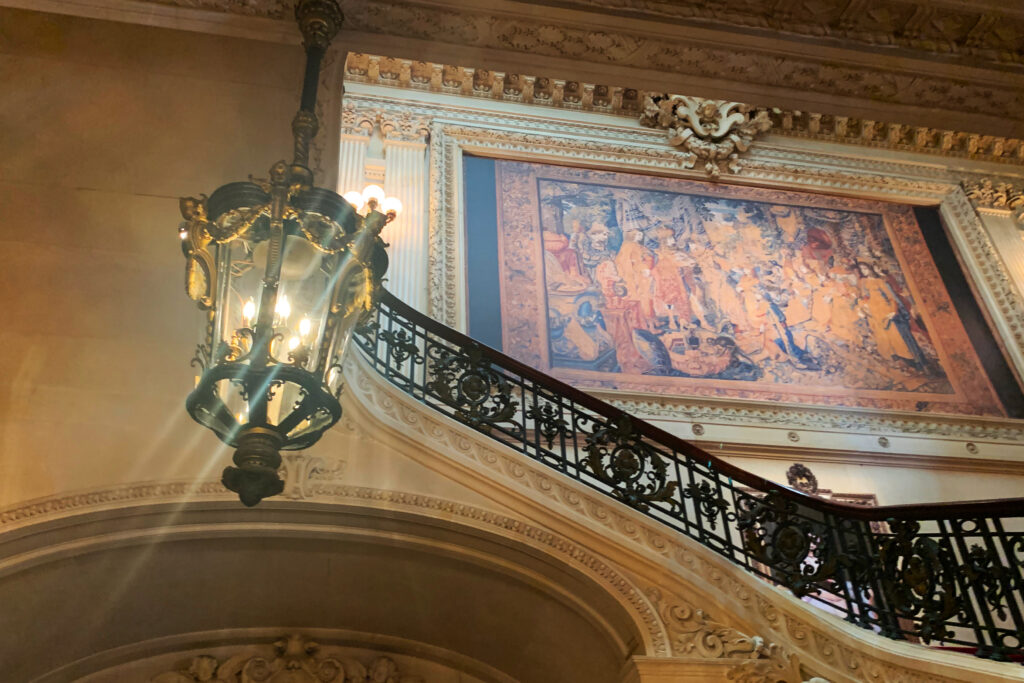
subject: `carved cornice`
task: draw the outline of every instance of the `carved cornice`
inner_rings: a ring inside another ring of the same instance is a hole
[[[752,3],[747,0],[718,0],[713,3],[688,1],[650,0],[561,0],[556,4],[594,14],[613,14],[665,22],[717,27],[732,31],[804,36],[825,44],[897,47],[931,55],[971,57],[978,61],[1001,65],[1024,64],[1024,14],[1011,6],[994,2],[982,3],[946,3],[941,7],[923,0],[814,0],[800,3]],[[293,3],[289,0],[148,0],[154,3],[278,19],[287,17]],[[546,0],[535,0],[532,4],[550,5]]]
[[[636,119],[642,115],[643,101],[649,94],[635,89],[492,71],[355,53],[348,56],[345,75],[346,81],[537,105],[543,107],[592,112]],[[830,142],[1020,165],[1024,163],[1024,139],[1003,137],[845,116],[770,108],[750,109],[752,117],[765,117],[770,124],[770,134]]]
[[[906,70],[892,62],[877,62],[871,66],[815,55],[813,50],[794,51],[784,54],[766,47],[751,48],[750,43],[732,35],[727,43],[703,43],[683,41],[672,27],[647,26],[630,30],[613,28],[611,24],[593,25],[593,18],[580,14],[575,21],[539,13],[495,14],[492,8],[457,2],[446,4],[413,2],[406,0],[379,0],[373,3],[344,2],[349,31],[371,34],[385,33],[477,50],[499,50],[511,55],[578,61],[582,63],[659,72],[668,83],[692,77],[734,84],[742,83],[799,92],[805,91],[909,107],[948,110],[1019,122],[1024,120],[1024,91],[1012,85],[1014,78],[1006,74],[989,74],[989,80],[949,76],[950,69],[928,73]]]
[[[554,78],[563,78],[576,86],[563,92],[563,99],[586,101],[580,82],[597,73],[610,73],[609,82],[594,86],[590,101],[604,107],[613,102],[613,86],[648,90],[696,91],[705,96],[797,110],[817,110],[823,101],[834,108],[827,113],[844,113],[868,122],[891,109],[898,122],[1019,137],[1024,129],[1024,69],[1016,62],[1020,47],[1009,49],[1000,63],[950,57],[981,49],[990,40],[1015,42],[1021,13],[1006,9],[1000,12],[933,13],[922,4],[909,30],[899,29],[897,44],[916,39],[935,46],[936,53],[910,50],[885,50],[849,40],[810,39],[785,31],[800,16],[812,17],[819,36],[836,35],[818,26],[817,10],[845,0],[769,3],[761,13],[750,10],[758,4],[742,0],[745,13],[775,17],[779,24],[735,26],[726,21],[708,22],[702,15],[720,13],[720,3],[681,2],[684,13],[700,5],[695,18],[666,19],[663,9],[676,3],[661,2],[650,12],[648,6],[610,9],[582,0],[554,11],[524,2],[497,0],[486,5],[466,0],[341,0],[345,15],[344,42],[351,50],[364,52],[389,43],[405,58],[470,64],[507,73],[500,91],[526,99],[527,72],[538,76],[529,87],[554,100]],[[45,10],[176,26],[194,20],[212,32],[269,31],[280,41],[287,0],[45,0]],[[867,25],[888,25],[888,9],[867,7],[864,0],[857,0],[844,11],[843,27],[850,17],[875,17]],[[933,37],[962,24],[970,16],[977,17],[970,40],[942,43]],[[170,6],[180,12],[162,11],[160,20],[139,11],[143,4]],[[225,20],[209,21],[210,11],[242,15],[234,28]],[[910,0],[869,0],[908,9]],[[457,74],[441,74],[442,85],[458,82]],[[996,147],[1002,144],[978,135],[975,142]],[[487,86],[478,78],[469,91],[480,92]],[[21,6],[30,0],[5,0]],[[887,130],[884,135],[900,135],[900,130]]]
[[[798,3],[753,3],[743,0],[718,0],[712,3],[659,0],[563,0],[558,4],[594,11],[600,11],[704,25],[717,25],[748,31],[752,29],[800,35],[819,40],[903,48],[940,55],[962,55],[999,64],[1024,64],[1024,15],[1008,5],[991,2],[938,3],[921,0],[814,0]]]
[[[290,19],[294,4],[294,0],[148,0],[148,2],[179,7],[199,9],[249,16],[277,19]]]
[[[668,419],[731,425],[752,425],[879,434],[907,434],[965,439],[1024,442],[1024,427],[1015,421],[977,420],[951,418],[943,419],[932,416],[905,414],[886,415],[845,410],[790,408],[774,405],[727,403],[720,403],[660,397],[631,397],[607,392],[593,391],[605,401],[627,412],[646,419]]]

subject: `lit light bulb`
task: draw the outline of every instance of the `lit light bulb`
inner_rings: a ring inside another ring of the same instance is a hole
[[[285,320],[290,316],[291,311],[291,307],[289,302],[287,296],[282,294],[279,298],[275,307],[275,313],[280,319]]]
[[[384,201],[386,195],[384,191],[379,185],[372,184],[363,189],[362,197],[367,206],[372,209],[376,209],[379,204]]]
[[[402,212],[403,207],[401,201],[395,197],[387,197],[381,204],[381,211],[387,215],[393,214],[396,216]]]
[[[361,193],[353,190],[348,192],[343,195],[343,199],[351,205],[358,214],[365,207],[365,201]]]
[[[187,229],[183,228],[179,230],[179,236],[182,241],[186,240],[188,237],[188,233]]]
[[[296,336],[292,336],[288,342],[288,349],[293,350],[297,348],[300,344],[300,339]]]
[[[255,315],[256,307],[252,297],[243,305],[243,321],[246,326],[250,326],[251,322]]]
[[[311,321],[307,318],[304,317],[299,324],[299,331],[300,337],[304,338],[310,333],[311,327]]]

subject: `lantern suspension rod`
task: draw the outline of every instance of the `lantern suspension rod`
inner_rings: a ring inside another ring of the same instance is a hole
[[[315,112],[320,72],[323,59],[332,40],[340,29],[343,21],[343,15],[336,0],[301,0],[296,7],[295,14],[302,35],[306,58],[304,78],[299,110],[291,123],[294,137],[294,165],[308,168],[309,160],[309,146],[318,129],[318,120]]]
[[[308,168],[310,143],[318,129],[318,121],[315,113],[318,85],[322,60],[332,40],[341,27],[343,16],[336,0],[300,0],[295,9],[295,17],[303,38],[306,59],[300,107],[292,122],[294,142],[294,160],[290,168],[280,161],[270,171],[270,236],[268,242],[267,264],[262,284],[261,301],[255,328],[256,345],[252,361],[254,367],[270,364],[270,347],[275,334],[273,326],[282,264],[285,236],[284,220],[292,185],[311,187],[313,183],[312,173]],[[266,408],[265,403],[254,407],[261,418]]]

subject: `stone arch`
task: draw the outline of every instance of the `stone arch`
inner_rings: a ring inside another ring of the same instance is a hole
[[[556,534],[502,514],[423,495],[354,488],[344,495],[363,504],[273,503],[254,511],[219,501],[137,505],[99,511],[82,511],[18,526],[0,537],[0,601],[13,608],[0,613],[0,629],[24,636],[3,646],[3,659],[16,663],[20,670],[9,672],[18,680],[69,680],[59,673],[78,665],[71,679],[87,675],[89,659],[133,644],[195,631],[244,628],[343,629],[401,638],[456,652],[522,681],[615,681],[622,664],[634,655],[665,655],[665,639],[660,620],[641,591],[606,562]]]

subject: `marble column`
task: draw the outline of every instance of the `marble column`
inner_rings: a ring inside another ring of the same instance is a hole
[[[390,139],[385,141],[385,164],[384,189],[387,195],[397,197],[403,204],[403,212],[383,230],[382,237],[389,245],[390,265],[386,287],[396,296],[418,310],[426,312],[428,279],[428,159],[425,139],[411,139]]]

